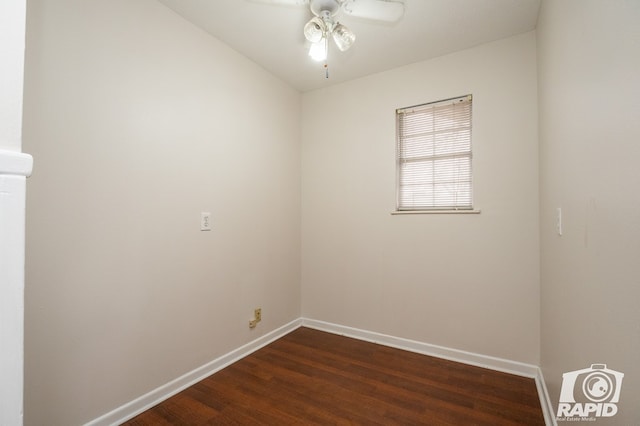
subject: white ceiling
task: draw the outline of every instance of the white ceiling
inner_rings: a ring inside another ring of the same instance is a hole
[[[396,24],[383,24],[347,16],[339,16],[340,22],[348,26],[357,36],[355,44],[346,52],[341,52],[331,43],[329,50],[329,78],[326,79],[322,63],[315,62],[307,56],[308,47],[301,30],[312,15],[307,6],[279,6],[243,0],[157,0],[299,90],[306,91],[421,61],[535,29],[540,0],[405,0],[405,16]]]

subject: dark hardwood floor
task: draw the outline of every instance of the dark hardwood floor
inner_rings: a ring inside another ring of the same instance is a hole
[[[545,425],[534,380],[413,353],[306,328],[300,328],[198,383],[127,422],[126,425],[424,425]]]

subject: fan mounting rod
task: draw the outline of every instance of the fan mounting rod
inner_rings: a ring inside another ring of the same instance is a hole
[[[310,9],[315,16],[322,17],[327,12],[333,17],[338,13],[340,6],[340,2],[337,0],[310,0]]]

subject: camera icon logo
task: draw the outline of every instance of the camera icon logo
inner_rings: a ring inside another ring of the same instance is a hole
[[[624,374],[607,368],[606,364],[592,364],[590,368],[563,373],[563,380],[559,400],[558,417],[588,417],[592,416],[599,417],[610,417],[618,413],[616,404],[619,401]]]

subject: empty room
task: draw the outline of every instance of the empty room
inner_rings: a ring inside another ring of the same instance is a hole
[[[640,166],[640,0],[7,0],[0,7],[0,307],[1,330],[0,425],[231,424],[531,424],[561,425],[584,420],[603,425],[640,425]]]

